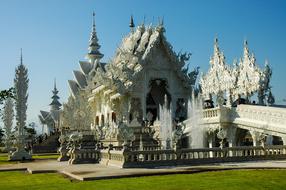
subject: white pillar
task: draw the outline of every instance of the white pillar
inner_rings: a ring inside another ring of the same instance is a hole
[[[284,146],[285,144],[286,146],[286,135],[285,135],[281,136],[281,138]]]
[[[249,131],[252,137],[253,142],[253,146],[255,147],[261,145],[259,143],[259,139],[260,133],[259,132],[250,130],[251,131]]]
[[[284,136],[281,136],[282,142],[283,140],[283,145],[286,145],[286,135],[282,135]],[[283,148],[283,154],[286,154],[286,148]]]
[[[231,107],[233,102],[232,97],[232,93],[230,89],[226,91],[227,101],[227,106]]]
[[[208,140],[208,144],[209,148],[213,148],[213,134],[209,134]],[[212,158],[213,158],[213,151],[210,151],[209,153],[209,157]]]

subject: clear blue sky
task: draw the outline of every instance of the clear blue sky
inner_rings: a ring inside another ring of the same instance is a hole
[[[78,69],[78,61],[83,60],[87,50],[91,28],[92,12],[96,11],[96,24],[99,41],[102,46],[100,51],[105,54],[103,61],[108,61],[114,54],[116,47],[120,44],[122,37],[129,32],[129,18],[132,13],[135,20],[135,24],[142,23],[145,15],[145,23],[152,23],[157,24],[158,17],[164,17],[167,38],[176,51],[192,51],[191,67],[200,66],[202,71],[206,72],[209,65],[209,59],[213,51],[213,38],[218,35],[220,46],[224,52],[228,64],[232,64],[234,58],[239,58],[242,54],[243,40],[248,39],[250,50],[254,52],[260,66],[264,66],[264,60],[268,59],[273,69],[273,77],[272,81],[273,91],[278,104],[283,104],[282,99],[286,98],[286,65],[285,61],[286,51],[286,0],[238,0],[199,0],[195,1],[187,0],[146,0],[142,1],[130,0],[47,0],[0,0],[0,89],[4,89],[13,85],[14,71],[19,62],[20,48],[23,48],[23,54],[24,64],[29,68],[29,91],[28,122],[34,121],[38,122],[37,116],[40,109],[48,111],[54,78],[56,78],[58,87],[60,91],[61,101],[66,101],[69,94],[67,80],[73,78],[72,70]]]

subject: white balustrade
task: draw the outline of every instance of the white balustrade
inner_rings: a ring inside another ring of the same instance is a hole
[[[264,147],[260,146],[254,147],[249,146],[239,147],[231,147],[222,149],[217,147],[213,148],[193,149],[180,149],[176,151],[174,150],[148,150],[140,151],[119,151],[113,150],[109,152],[110,156],[106,156],[106,152],[102,152],[101,155],[104,159],[108,158],[111,160],[121,161],[121,162],[137,164],[139,166],[144,163],[158,164],[166,162],[172,162],[189,161],[191,162],[196,160],[199,161],[219,162],[229,158],[238,161],[248,159],[246,160],[257,159],[267,159],[267,158],[271,159],[278,155],[286,159],[286,146],[280,145],[273,145]],[[232,154],[229,153],[232,152]]]

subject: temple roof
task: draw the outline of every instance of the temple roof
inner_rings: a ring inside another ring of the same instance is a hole
[[[57,89],[56,84],[56,80],[54,83],[54,88],[52,92],[53,94],[52,98],[52,102],[51,103],[50,102],[51,110],[60,110],[60,108],[62,105],[59,101],[60,97],[57,95],[59,91]]]
[[[162,49],[172,64],[173,69],[181,80],[183,84],[186,88],[190,87],[190,79],[187,71],[183,72],[183,67],[186,66],[186,61],[188,61],[190,57],[190,54],[178,54],[174,52],[172,46],[167,40],[164,34],[165,29],[162,23],[158,23],[160,24],[156,26],[146,26],[143,24],[137,27],[134,31],[132,30],[123,40],[114,57],[107,66],[106,76],[111,80],[117,80],[116,86],[119,80],[126,89],[132,88],[133,85],[136,80],[138,75],[143,69],[146,65],[150,63],[149,59],[154,49]]]
[[[162,22],[155,26],[146,26],[143,24],[135,28],[135,30],[132,28],[129,34],[123,38],[121,45],[117,49],[115,55],[107,64],[100,62],[100,59],[95,59],[93,63],[91,60],[79,62],[80,67],[80,71],[74,71],[75,80],[69,80],[69,85],[73,95],[77,94],[82,89],[84,89],[88,86],[91,90],[102,85],[115,87],[126,90],[132,88],[134,82],[138,73],[143,70],[144,65],[148,64],[147,59],[154,48],[162,48],[168,58],[172,63],[173,69],[177,74],[185,88],[191,88],[191,86],[194,81],[190,78],[190,74],[187,69],[183,70],[183,68],[190,57],[190,54],[178,54],[174,52],[172,47],[166,39],[164,35],[165,29]],[[96,45],[98,49],[100,47]]]

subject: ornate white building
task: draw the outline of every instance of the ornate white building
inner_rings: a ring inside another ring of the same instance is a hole
[[[40,115],[38,115],[40,122],[43,126],[42,127],[42,134],[50,135],[51,133],[56,132],[56,131],[59,127],[60,112],[62,104],[59,101],[60,97],[58,95],[59,90],[58,92],[56,85],[56,80],[54,83],[54,88],[52,92],[53,94],[51,98],[52,98],[52,102],[48,105],[50,105],[50,111],[45,111],[41,110],[40,113]]]
[[[200,81],[202,93],[204,97],[204,100],[212,100],[212,96],[217,96],[217,104],[225,104],[224,99],[228,100],[227,101],[227,105],[230,106],[236,101],[242,97],[245,97],[246,103],[250,103],[250,97],[256,93],[258,96],[258,103],[261,105],[270,104],[274,104],[274,98],[271,93],[270,80],[272,72],[268,64],[268,61],[265,61],[265,67],[263,70],[258,67],[254,54],[250,54],[247,41],[244,42],[243,55],[238,64],[235,59],[232,67],[226,64],[225,57],[223,53],[219,48],[217,38],[215,38],[214,47],[214,51],[213,55],[210,60],[210,69],[206,74],[202,76]]]
[[[196,162],[200,157],[204,161],[224,161],[227,156],[227,161],[233,161],[245,156],[251,160],[254,154],[258,158],[270,157],[274,152],[284,158],[286,154],[286,146],[282,146],[265,148],[265,139],[272,136],[276,136],[277,144],[286,143],[286,110],[282,108],[269,107],[261,105],[271,105],[275,102],[271,91],[270,80],[272,72],[267,62],[264,69],[260,69],[256,62],[255,56],[249,52],[247,41],[244,42],[243,55],[239,62],[234,61],[233,66],[227,66],[223,52],[219,48],[217,38],[214,42],[214,53],[210,60],[210,68],[207,73],[202,75],[197,88],[196,79],[199,73],[197,68],[189,73],[187,62],[191,55],[187,53],[176,53],[164,35],[165,29],[162,22],[155,26],[135,25],[132,16],[130,22],[130,32],[123,39],[113,58],[107,63],[102,63],[103,54],[99,51],[100,47],[96,33],[95,22],[93,13],[93,24],[86,61],[79,61],[80,70],[74,70],[74,80],[69,80],[69,84],[72,94],[63,106],[63,111],[60,119],[61,123],[61,154],[60,161],[69,159],[69,163],[100,162],[117,164],[123,167],[136,167],[146,165],[160,164],[165,165],[167,163],[176,165]],[[259,105],[239,105],[243,103],[250,104],[252,96],[256,94]],[[244,139],[252,139],[252,147],[245,147]]]
[[[86,92],[93,111],[94,125],[100,125],[111,124],[112,122],[125,121],[128,123],[135,119],[139,122],[146,120],[152,122],[159,117],[159,105],[164,105],[164,97],[166,94],[173,118],[177,118],[181,120],[186,119],[186,103],[190,96],[195,83],[198,71],[188,72],[188,66],[187,62],[191,55],[187,53],[176,53],[164,35],[165,29],[162,22],[155,26],[146,26],[143,24],[135,27],[133,20],[131,16],[130,27],[130,33],[122,40],[122,44],[117,50],[115,56],[107,63],[102,63],[101,59],[104,55],[99,51],[100,47],[96,33],[94,19],[89,46],[89,51],[86,57],[88,61],[79,61],[80,70],[74,71],[75,80],[70,80],[69,83],[74,98],[81,92]]]

